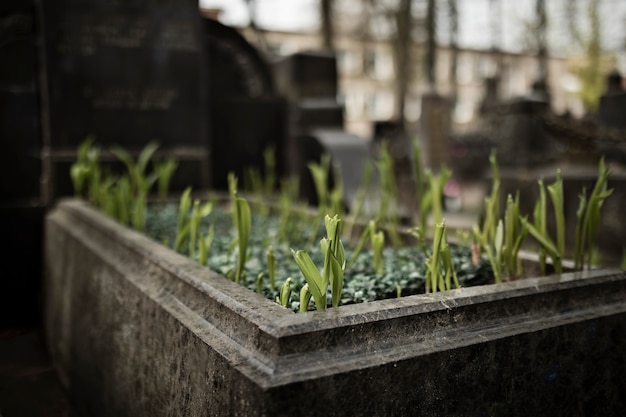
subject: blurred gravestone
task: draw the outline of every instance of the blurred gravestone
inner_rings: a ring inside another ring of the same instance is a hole
[[[614,71],[607,77],[607,90],[600,98],[598,117],[598,121],[601,128],[616,129],[626,130],[626,93],[623,88],[622,83],[622,78],[618,71]]]
[[[41,158],[38,90],[37,75],[37,34],[35,6],[32,0],[13,0],[0,3],[0,227],[8,239],[3,247],[3,262],[0,277],[0,330],[7,326],[36,325],[41,316],[41,288],[43,219],[45,210],[40,197]]]
[[[422,97],[422,113],[420,123],[422,150],[426,166],[431,168],[434,171],[439,171],[441,165],[448,163],[450,148],[449,144],[451,131],[451,103],[448,98],[434,94],[424,94]]]
[[[191,0],[95,0],[88,2],[72,0],[49,0],[42,2],[45,78],[43,96],[44,124],[45,176],[47,182],[47,201],[69,192],[68,168],[75,157],[75,148],[88,136],[94,136],[98,144],[104,147],[116,144],[136,153],[151,140],[161,144],[160,151],[179,160],[180,166],[173,180],[173,187],[188,185],[208,187],[208,162],[206,108],[206,66],[201,21],[197,1]]]
[[[288,165],[288,171],[295,174],[300,174],[302,167],[305,167],[307,162],[313,161],[320,162],[316,153],[309,154],[304,150],[310,148],[300,142],[310,139],[312,129],[343,129],[343,106],[337,102],[337,77],[336,58],[333,53],[308,51],[295,53],[275,61],[273,66],[278,92],[289,100],[289,127],[290,131],[287,145]]]
[[[344,202],[348,207],[352,204],[362,180],[366,161],[371,158],[371,151],[368,143],[358,136],[343,131],[344,119],[343,105],[337,101],[337,69],[336,58],[332,52],[300,52],[283,58],[273,64],[279,92],[290,100],[290,133],[288,145],[289,171],[301,178],[301,193],[313,204],[317,203],[317,198],[307,164],[311,162],[319,164],[322,154],[330,155],[332,165],[339,167],[344,194]],[[329,177],[329,186],[333,186],[334,179],[332,173]]]
[[[264,168],[263,152],[270,147],[275,150],[279,175],[283,171],[285,163],[284,145],[287,134],[287,105],[285,100],[275,94],[274,82],[270,68],[258,51],[243,38],[236,30],[208,18],[203,25],[208,37],[209,71],[209,117],[211,121],[211,162],[213,186],[222,189],[227,188],[227,173],[234,172],[240,179],[244,176],[246,168],[254,166]]]

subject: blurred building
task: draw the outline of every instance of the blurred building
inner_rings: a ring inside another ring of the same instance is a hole
[[[498,100],[506,100],[516,97],[530,95],[538,73],[538,64],[536,55],[495,51],[457,48],[457,62],[456,77],[451,76],[452,49],[441,45],[437,51],[436,90],[438,94],[449,95],[454,91],[452,81],[456,78],[456,90],[457,98],[453,115],[456,130],[468,129],[478,118],[481,106],[486,96],[486,79],[496,76],[496,68],[500,65],[500,80],[497,95]],[[394,114],[394,84],[396,80],[392,47],[387,40],[361,40],[339,33],[335,38],[339,79],[339,100],[345,104],[346,130],[367,137],[371,136],[372,122],[389,120]],[[582,115],[583,108],[577,93],[578,84],[575,76],[569,72],[564,58],[548,57],[548,83],[552,109],[557,113],[568,111],[575,115]],[[268,57],[283,56],[302,51],[318,50],[322,42],[319,33],[269,31],[254,32],[245,27],[242,31],[250,42],[259,46],[259,38],[263,39],[263,47]],[[416,44],[412,52],[415,60],[412,81],[406,104],[406,117],[409,124],[417,124],[421,114],[421,95],[428,90],[423,75],[422,58],[424,54],[424,45]]]

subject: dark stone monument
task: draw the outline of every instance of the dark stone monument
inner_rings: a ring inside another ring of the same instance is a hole
[[[607,90],[600,98],[598,114],[598,122],[601,128],[608,129],[619,129],[624,131],[622,138],[626,137],[626,93],[622,85],[622,78],[618,71],[613,71],[607,78]]]
[[[204,29],[208,36],[209,72],[209,111],[211,146],[211,169],[212,185],[216,188],[227,189],[227,174],[232,171],[241,179],[247,167],[255,166],[262,169],[264,165],[263,153],[266,148],[273,147],[276,153],[278,175],[283,174],[286,163],[285,145],[287,134],[287,101],[276,93],[271,69],[259,52],[242,37],[236,30],[208,18],[204,23]]]
[[[451,103],[448,98],[435,94],[424,94],[422,97],[422,115],[420,120],[421,142],[426,166],[431,168],[434,171],[439,171],[442,164],[447,164],[449,160],[451,125]]]
[[[337,101],[337,70],[335,54],[327,52],[301,52],[281,59],[274,64],[277,88],[289,100],[290,136],[288,145],[289,165],[289,172],[299,176],[301,180],[300,192],[312,204],[317,204],[317,194],[307,164],[311,162],[319,164],[322,154],[330,155],[332,165],[338,166],[343,186],[345,205],[349,207],[353,202],[362,181],[366,160],[371,159],[372,155],[369,144],[362,138],[344,131],[344,112],[343,105]],[[329,178],[329,187],[334,186],[335,179],[331,171]]]
[[[0,329],[9,326],[33,325],[39,321],[41,316],[40,296],[42,260],[41,244],[43,232],[44,207],[40,195],[41,153],[37,68],[37,29],[34,3],[30,0],[15,0],[1,3],[0,8],[0,225],[6,239],[3,249],[3,264],[0,276]]]
[[[319,156],[315,153],[306,155],[302,147],[314,149],[300,142],[312,137],[311,130],[320,128],[327,129],[342,130],[344,122],[343,107],[337,100],[337,79],[336,58],[333,53],[325,52],[300,52],[277,60],[273,65],[277,88],[281,95],[287,98],[289,102],[289,138],[287,146],[288,164],[288,171],[294,174],[301,175],[302,166],[306,171],[306,163],[312,161],[319,162]],[[304,183],[308,181],[303,178]]]
[[[65,177],[76,148],[86,137],[93,135],[100,146],[116,144],[136,153],[151,140],[160,143],[162,152],[175,154],[181,165],[192,164],[196,175],[186,176],[185,184],[208,187],[208,170],[206,84],[206,59],[200,15],[197,2],[192,0],[166,1],[140,0],[97,0],[89,2],[66,0],[42,1],[42,26],[44,50],[43,92],[44,136],[44,177],[47,183],[45,200],[49,202],[56,196],[70,192],[58,177]],[[173,186],[177,183],[184,168],[174,177]]]

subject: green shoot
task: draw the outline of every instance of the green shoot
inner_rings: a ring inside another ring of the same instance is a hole
[[[575,243],[575,269],[582,269],[587,258],[587,266],[589,270],[592,266],[591,257],[593,251],[595,235],[600,221],[600,210],[605,200],[612,194],[613,189],[607,189],[608,179],[610,175],[610,168],[607,167],[603,158],[599,161],[598,176],[595,186],[588,200],[587,200],[583,190],[579,209],[577,213],[578,217],[577,231]]]
[[[264,274],[265,273],[261,272],[257,275],[256,284],[256,291],[258,294],[262,294],[263,286],[263,282]]]
[[[565,218],[564,207],[563,184],[560,170],[557,170],[555,182],[547,187],[553,206],[555,215],[557,240],[557,248],[562,257],[565,252]]]
[[[234,278],[235,282],[239,283],[243,275],[247,256],[247,248],[251,232],[251,214],[249,205],[245,199],[238,197],[237,188],[237,178],[232,172],[228,174],[228,180],[229,192],[231,196],[232,216],[237,236],[231,245],[238,247],[238,259],[237,266]]]
[[[284,307],[289,307],[290,298],[291,294],[291,282],[292,280],[289,276],[285,281],[281,288],[279,295],[280,296],[276,299],[277,303]]]
[[[174,245],[174,249],[176,252],[180,252],[184,241],[187,237],[189,233],[190,229],[190,225],[188,219],[188,213],[190,209],[192,204],[191,195],[191,186],[185,189],[180,198],[178,213],[177,232]]]
[[[194,201],[189,221],[189,257],[194,260],[195,256],[195,249],[198,245],[198,236],[199,236],[202,219],[208,216],[212,212],[213,206],[212,202],[208,202],[201,206],[199,200]]]
[[[504,225],[504,241],[502,257],[503,257],[503,275],[513,279],[520,277],[522,274],[522,265],[518,255],[528,231],[520,220],[519,203],[519,192],[514,200],[509,193],[506,204]]]
[[[280,221],[278,229],[278,235],[279,241],[284,242],[287,240],[290,227],[290,220],[293,218],[292,213],[293,201],[297,200],[298,190],[298,178],[291,178],[281,181],[281,190],[279,198],[279,207]]]
[[[360,237],[352,253],[352,255],[347,264],[347,268],[350,268],[354,263],[364,248],[368,238],[374,229],[375,231],[376,224],[375,220],[371,220],[366,228],[364,227]]]
[[[433,239],[433,248],[431,256],[426,261],[426,292],[446,291],[452,288],[452,278],[454,278],[455,286],[459,286],[458,280],[456,274],[446,239],[446,226],[445,221],[436,224]]]
[[[371,234],[372,247],[373,251],[373,264],[377,275],[382,275],[384,272],[384,262],[383,251],[385,243],[384,234],[382,231],[379,231]]]
[[[238,259],[237,268],[235,276],[235,282],[239,283],[244,271],[245,264],[247,256],[247,248],[251,232],[251,214],[249,206],[246,200],[242,198],[237,198],[235,208],[236,223],[235,224],[237,233],[238,251]]]
[[[336,215],[332,218],[326,214],[325,221],[327,236],[320,241],[320,245],[325,256],[322,274],[306,252],[301,250],[297,251],[292,250],[292,254],[308,285],[312,296],[318,310],[325,310],[327,302],[326,295],[329,283],[331,287],[331,292],[332,306],[336,307],[339,303],[343,286],[343,273],[345,266],[345,253],[343,245],[340,238],[341,234],[341,220]]]
[[[426,173],[429,185],[430,197],[430,201],[432,208],[435,224],[442,222],[443,218],[443,206],[442,208],[443,190],[451,175],[451,171],[444,165],[439,174],[435,176],[430,172]]]
[[[301,288],[300,293],[300,305],[299,310],[300,312],[304,312],[308,311],[308,307],[310,302],[311,297],[311,293],[309,289],[309,284],[307,283]]]
[[[373,171],[373,167],[370,161],[366,160],[364,164],[363,178],[356,194],[351,211],[349,225],[344,234],[349,240],[352,236],[352,229],[362,214],[365,202],[365,198],[372,182]]]
[[[158,195],[160,202],[165,202],[168,197],[169,188],[171,180],[176,169],[178,165],[178,162],[170,159],[166,161],[157,163],[154,164],[154,169],[157,174],[158,179],[157,181]]]
[[[403,244],[398,233],[398,218],[397,213],[392,213],[391,208],[397,209],[397,187],[395,177],[395,172],[394,161],[386,142],[383,142],[381,149],[381,155],[377,165],[379,173],[380,183],[380,202],[378,214],[375,219],[377,223],[381,224],[387,222],[388,226],[387,231],[394,247],[399,247]]]
[[[337,307],[339,303],[343,286],[343,274],[345,266],[345,252],[341,238],[341,230],[342,222],[336,214],[333,218],[326,216],[325,223],[327,234],[327,238],[322,240],[320,244],[325,253],[325,268],[324,272],[326,275],[328,266],[328,278],[331,285],[332,301],[333,307]]]
[[[414,138],[412,142],[413,148],[413,158],[414,174],[417,188],[418,208],[418,217],[420,220],[420,226],[421,230],[426,230],[427,224],[426,224],[428,216],[428,207],[430,203],[426,201],[427,199],[425,189],[426,172],[422,163],[422,153],[418,138]]]
[[[534,227],[538,232],[547,237],[547,228],[546,199],[543,181],[542,178],[538,180],[539,188],[539,198],[535,206],[533,215]],[[546,271],[545,259],[547,250],[542,244],[539,250],[539,260],[541,271],[541,273],[545,275]]]
[[[306,281],[309,286],[309,290],[314,300],[317,310],[326,310],[326,294],[328,286],[328,283],[324,281],[320,272],[311,259],[307,252],[302,250],[296,251],[292,250],[293,256]]]
[[[318,206],[322,212],[330,206],[330,197],[328,189],[328,177],[330,165],[330,159],[329,155],[325,154],[322,156],[319,164],[313,163],[306,164],[311,174],[318,198]]]
[[[273,194],[275,189],[277,180],[276,171],[276,158],[274,146],[270,146],[265,149],[263,153],[264,164],[265,170],[265,178],[264,185],[265,193],[269,195]]]
[[[527,228],[530,235],[534,237],[545,251],[552,259],[555,269],[555,273],[561,273],[561,256],[558,250],[557,246],[548,235],[547,233],[543,232],[538,228],[532,224],[525,218],[521,218],[523,225]],[[541,272],[545,275],[545,270]]]
[[[215,230],[214,224],[211,224],[206,235],[199,240],[199,264],[203,266],[207,265],[208,258],[208,254],[210,250],[213,241]]]
[[[276,269],[276,262],[274,254],[273,247],[270,245],[266,254],[266,260],[269,279],[270,287],[273,291],[275,289]]]

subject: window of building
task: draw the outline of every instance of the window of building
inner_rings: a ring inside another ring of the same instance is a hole
[[[375,79],[386,80],[392,78],[394,73],[393,60],[390,51],[385,49],[374,49],[372,48],[365,51],[363,59],[365,73]]]
[[[337,53],[337,61],[338,69],[341,74],[348,75],[357,75],[361,73],[363,60],[361,52],[357,50],[349,50],[339,50]]]
[[[460,84],[466,84],[470,83],[474,81],[474,60],[472,54],[464,53],[459,56],[457,67],[457,79]]]
[[[380,91],[371,92],[367,97],[366,105],[367,115],[370,120],[386,120],[390,119],[393,113],[393,95],[388,91],[378,90]]]

